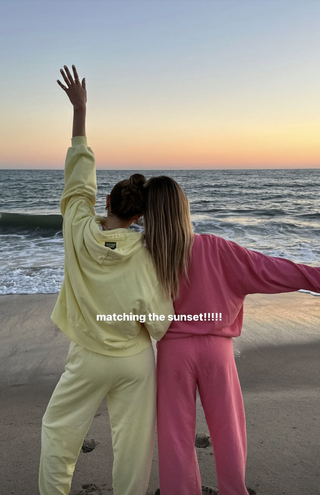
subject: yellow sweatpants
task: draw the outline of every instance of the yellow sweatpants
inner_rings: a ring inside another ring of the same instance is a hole
[[[92,352],[72,342],[70,346],[66,367],[54,391],[42,421],[42,445],[39,478],[40,495],[69,495],[75,465],[86,434],[101,402],[107,395],[107,404],[110,421],[114,456],[113,471],[113,495],[145,495],[148,486],[154,447],[155,421],[155,369],[154,354],[152,346],[138,354],[127,357],[112,357]]]

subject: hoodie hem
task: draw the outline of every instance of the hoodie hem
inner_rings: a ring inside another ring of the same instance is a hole
[[[120,348],[112,348],[112,344],[104,344],[88,334],[86,329],[83,329],[77,326],[67,318],[63,309],[64,305],[58,300],[54,309],[51,315],[51,319],[55,324],[70,340],[83,347],[93,352],[114,357],[122,357],[135,355],[143,351],[152,345],[150,336],[146,329],[142,328],[138,335],[124,342],[124,347]]]

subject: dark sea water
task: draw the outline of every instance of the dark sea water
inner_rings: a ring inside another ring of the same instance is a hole
[[[320,266],[320,169],[296,170],[215,170],[141,171],[147,176],[166,174],[177,180],[187,194],[190,201],[192,219],[196,233],[211,233],[236,242],[248,248],[273,256],[284,257],[296,262]],[[25,293],[54,293],[59,291],[63,278],[63,266],[64,254],[61,228],[62,222],[59,210],[59,199],[63,189],[63,170],[0,170],[0,294]],[[129,176],[133,171],[117,171],[99,170],[97,174],[98,190],[96,213],[104,216],[105,197],[115,183]]]

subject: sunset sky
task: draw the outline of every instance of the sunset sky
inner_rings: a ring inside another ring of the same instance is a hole
[[[56,83],[60,69],[64,64],[77,66],[80,78],[86,76],[88,95],[88,114],[87,129],[88,143],[96,154],[97,168],[122,169],[253,168],[320,168],[320,0],[117,0],[2,0],[0,8],[1,69],[0,86],[0,133],[1,137],[0,168],[63,168],[65,155],[71,136],[72,108],[65,94]]]

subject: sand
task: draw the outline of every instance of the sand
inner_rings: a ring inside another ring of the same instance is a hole
[[[257,495],[320,495],[320,437],[319,433],[320,389],[320,298],[302,293],[294,293],[271,296],[257,295],[246,297],[243,335],[234,341],[236,359],[246,407],[248,440],[247,485],[256,491]],[[57,296],[51,295],[12,295],[0,297],[1,344],[0,349],[0,386],[1,430],[0,492],[6,495],[34,495],[38,493],[37,482],[40,442],[41,419],[53,389],[63,371],[69,343],[67,338],[54,326],[49,317]],[[112,452],[106,405],[104,401],[95,417],[87,438],[99,442],[91,452],[81,453],[76,467],[71,494],[86,493],[82,486],[92,484],[98,486],[103,495],[112,493]],[[210,446],[206,448],[197,448],[203,485],[217,487],[212,450]],[[155,450],[148,495],[153,494],[158,487],[157,454]],[[209,434],[199,399],[198,401],[197,432]]]

